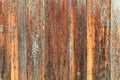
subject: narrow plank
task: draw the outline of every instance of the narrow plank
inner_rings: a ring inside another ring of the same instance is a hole
[[[66,0],[67,1],[59,0],[48,0],[50,1],[46,1],[46,27],[45,25],[46,29],[46,52],[45,57],[46,55],[45,64],[45,80],[68,80],[68,76],[69,76],[68,72],[69,68],[68,63],[69,65],[68,60],[69,60],[68,57],[68,1]]]
[[[4,57],[5,51],[4,53],[5,47],[4,48],[5,40],[4,42],[5,37],[4,28],[5,30],[4,26],[5,28],[5,21],[4,17],[5,19],[4,10],[4,5],[3,0],[0,0],[0,80],[4,79],[3,78],[3,72],[4,60],[3,61]]]
[[[92,0],[87,0],[87,80],[93,80],[93,55],[95,54],[94,47],[95,49],[95,44],[94,39],[95,41],[95,37],[94,30],[95,32],[94,23],[94,14],[92,8]]]
[[[111,40],[110,44],[110,48],[111,60],[111,80],[120,80],[120,18],[119,20],[120,16],[119,17],[120,13],[119,15],[120,11],[120,1],[118,0],[111,0],[111,33],[110,31],[111,36],[109,37],[111,37],[110,42]]]
[[[86,24],[86,1],[84,0],[72,0],[71,16],[72,17],[71,26],[72,31],[71,31],[73,35],[72,36],[73,41],[72,44],[73,48],[72,51],[73,49],[72,58],[72,80],[86,80],[87,70],[87,54],[86,56],[87,52],[87,39],[86,35],[87,37],[86,27],[87,29]]]
[[[58,63],[60,67],[58,67],[59,71],[59,77],[58,75],[59,80],[68,80],[69,70],[68,72],[69,68],[69,67],[68,63],[69,65],[68,61],[69,63],[68,55],[68,1],[66,0],[67,1],[61,0],[59,0],[59,4],[57,3],[59,6],[58,8],[60,9],[58,15],[59,13],[58,17],[55,18],[58,19],[59,19],[59,23],[57,25],[56,23],[56,28],[58,25],[58,35],[59,33],[58,37],[55,38],[59,38],[58,44],[59,48],[58,46],[59,50],[59,51],[58,54],[59,52],[58,58],[59,56],[58,61]]]
[[[26,29],[27,35],[27,58],[28,70],[27,68],[28,72],[28,80],[44,80],[44,62],[45,46],[45,28],[44,13],[44,0],[27,0],[27,19],[26,17],[27,21],[27,31]]]
[[[46,52],[45,47],[45,42],[46,44],[45,39],[45,22],[46,24],[45,19],[45,1],[47,0],[40,0],[40,41],[39,42],[41,47],[40,50],[41,48],[40,53],[40,69],[41,67],[40,74],[40,80],[45,80],[45,58],[46,60],[45,56],[46,58],[45,54],[45,50]]]
[[[18,71],[19,73],[18,68],[19,70],[18,65],[19,65],[18,60],[18,35],[17,37],[18,33],[17,18],[17,1],[11,0],[10,1],[10,8],[9,19],[8,24],[9,22],[8,31],[9,35],[8,40],[9,38],[9,45],[8,43],[9,47],[10,58],[11,60],[10,59],[11,62],[11,80],[18,80]]]
[[[92,0],[88,0],[87,15],[87,39],[88,43],[87,41],[88,46],[87,51],[88,51],[87,55],[88,53],[87,60],[88,58],[87,62],[88,72],[87,76],[88,74],[87,80],[102,80],[100,79],[105,80],[109,80],[110,78],[110,59],[109,48],[109,44],[110,34],[109,36],[110,27],[109,22],[110,24],[110,0],[105,0],[107,1],[102,0],[96,1]]]
[[[27,57],[26,59],[27,55],[27,51],[26,36],[26,0],[17,0],[17,5],[18,3],[17,7],[18,5],[17,12],[18,12],[17,15],[18,13],[17,17],[18,21],[17,19],[18,31],[18,54],[19,58],[18,56],[19,60],[19,80],[27,80]]]
[[[110,57],[109,50],[109,46],[110,42],[109,44],[110,34],[109,35],[110,31],[110,23],[109,25],[110,21],[110,0],[105,0],[107,1],[101,0],[93,2],[95,3],[95,9],[96,11],[94,12],[95,18],[95,23],[94,21],[95,25],[94,23],[95,27],[95,48],[94,63],[94,69],[93,67],[94,71],[93,69],[94,75],[93,73],[94,77],[94,80],[98,79],[99,80],[103,79],[106,80],[110,80]]]
[[[1,8],[2,12],[2,16],[1,14],[2,18],[3,19],[1,19],[3,23],[3,31],[4,37],[2,39],[5,41],[2,41],[2,44],[5,44],[2,46],[3,50],[2,48],[3,60],[3,67],[2,76],[2,80],[10,80],[11,78],[11,71],[9,70],[11,70],[10,66],[11,68],[11,64],[9,63],[11,63],[10,58],[10,54],[8,46],[9,48],[9,38],[8,40],[9,36],[8,34],[9,34],[8,28],[9,26],[9,22],[10,16],[9,18],[10,10],[10,6],[9,8],[10,4],[10,1],[9,0],[0,0],[1,1],[2,1],[2,10]]]

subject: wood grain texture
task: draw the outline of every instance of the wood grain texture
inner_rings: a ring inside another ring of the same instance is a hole
[[[95,37],[95,33],[94,35],[95,30],[94,21],[94,14],[92,8],[92,0],[87,0],[87,80],[93,80],[93,56],[95,52],[94,50],[95,46],[95,41],[94,43]]]
[[[101,0],[97,1],[93,0],[88,0],[87,13],[87,66],[88,70],[86,71],[88,71],[87,76],[88,74],[87,80],[109,80],[110,78],[110,58],[109,49],[110,29],[110,0],[105,0],[107,1]]]
[[[27,21],[26,24],[27,22],[27,63],[28,65],[27,70],[28,70],[27,72],[28,80],[44,80],[44,60],[45,50],[44,52],[45,48],[45,34],[44,36],[45,30],[44,11],[45,3],[44,5],[44,0],[35,0],[37,1],[31,0],[32,1],[28,0],[27,1],[27,5],[26,3],[27,9],[27,15],[26,13],[27,19],[26,17]]]
[[[66,0],[67,1],[61,0],[48,0],[50,1],[46,1],[46,25],[45,23],[46,31],[46,50],[45,57],[46,55],[45,67],[46,65],[45,70],[45,80],[68,80],[68,68],[69,70],[68,61],[68,11],[67,13],[68,5],[68,1]]]
[[[10,3],[9,5],[10,1],[8,0],[9,1],[4,0],[0,0],[0,9],[1,7],[0,12],[0,22],[1,28],[0,26],[1,30],[0,28],[1,32],[0,36],[1,34],[0,40],[1,38],[0,42],[1,46],[0,55],[1,53],[0,58],[0,63],[1,61],[0,65],[2,65],[2,67],[0,67],[1,72],[2,70],[1,74],[1,78],[0,79],[3,80],[10,80],[11,78],[11,70],[10,72],[11,68],[10,69],[11,62],[10,55],[9,48],[10,50],[9,45],[5,45],[8,44],[9,44],[9,38],[8,40],[9,34],[8,28],[9,24],[9,20],[10,6],[9,8]]]
[[[8,15],[9,16],[8,25],[8,33],[9,37],[8,38],[8,42],[9,44],[7,45],[11,46],[9,48],[10,59],[11,65],[11,80],[18,80],[18,71],[19,73],[18,69],[19,71],[18,64],[19,66],[18,59],[18,35],[17,37],[18,33],[17,18],[17,1],[11,0],[10,3],[10,11]]]
[[[96,8],[95,17],[95,49],[94,62],[95,66],[94,64],[94,74],[92,74],[96,76],[94,76],[94,80],[98,79],[99,80],[103,79],[104,80],[109,80],[110,78],[110,60],[109,47],[110,33],[109,35],[110,31],[110,0],[105,0],[107,1],[99,0],[101,1],[96,1],[95,4]]]
[[[2,0],[0,2],[0,79],[3,79],[4,63],[4,57],[5,51],[6,49],[4,43],[5,45],[5,30],[4,32],[5,28],[5,18],[4,20],[5,16],[4,13],[5,15],[5,8],[3,6],[5,5]]]
[[[84,0],[72,0],[71,16],[72,20],[71,21],[71,29],[72,31],[70,32],[74,33],[72,35],[73,42],[72,43],[73,48],[72,51],[73,49],[72,56],[72,80],[86,80],[87,70],[87,62],[86,64],[87,58],[87,47],[86,42],[87,44],[87,39],[86,35],[87,37],[86,28],[87,30],[86,21],[86,1]]]
[[[26,42],[27,44],[26,33],[27,31],[26,30],[27,26],[26,28],[26,21],[27,23],[26,18],[26,0],[18,0],[17,3],[18,4],[17,7],[18,5],[17,12],[17,19],[18,17],[17,21],[18,25],[17,23],[18,29],[18,47],[19,61],[19,79],[22,80],[27,80],[27,46]]]
[[[120,33],[119,22],[120,24],[119,15],[120,9],[119,4],[120,6],[120,0],[0,0],[0,80],[120,80],[120,54],[119,56],[120,50]]]
[[[120,16],[119,17],[120,9],[120,1],[118,0],[111,0],[111,33],[110,31],[111,36],[110,43],[110,47],[111,61],[111,80],[120,80],[120,18],[119,20]]]

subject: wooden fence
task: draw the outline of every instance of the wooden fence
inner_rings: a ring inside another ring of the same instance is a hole
[[[0,0],[0,80],[120,80],[120,0]]]

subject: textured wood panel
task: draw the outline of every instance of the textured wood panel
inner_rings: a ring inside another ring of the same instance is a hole
[[[0,74],[0,79],[3,80],[1,79],[6,80],[10,80],[11,78],[11,66],[10,61],[11,63],[10,54],[11,56],[9,49],[10,51],[9,44],[10,44],[9,41],[10,36],[9,35],[9,31],[8,27],[10,24],[10,20],[9,16],[10,12],[10,6],[9,8],[10,4],[9,5],[10,1],[8,0],[9,1],[4,0],[0,0],[0,46],[1,44],[0,49],[0,66],[1,64],[0,71],[1,71]]]
[[[109,37],[110,27],[110,0],[101,0],[97,1],[93,0],[88,0],[87,5],[88,3],[87,8],[87,73],[88,71],[87,76],[88,74],[87,80],[109,80],[110,78],[110,62],[109,47],[109,43],[110,35]]]
[[[111,43],[110,47],[111,45],[110,49],[111,59],[111,80],[120,80],[120,25],[119,27],[120,23],[120,18],[119,20],[120,16],[119,17],[120,13],[119,15],[120,11],[120,1],[118,0],[111,0],[111,32],[110,32],[111,34],[110,45]]]
[[[9,44],[8,45],[10,46],[8,51],[10,55],[11,68],[10,66],[11,70],[11,80],[18,80],[18,71],[19,73],[18,69],[19,71],[18,64],[19,66],[18,59],[19,59],[18,56],[18,35],[17,37],[18,33],[17,18],[17,1],[15,1],[11,0],[10,3],[10,8],[8,16],[9,17],[8,20],[8,42]]]
[[[18,8],[17,9],[17,19],[18,17],[17,21],[18,25],[17,23],[18,29],[18,52],[19,56],[18,54],[19,60],[19,79],[22,80],[27,80],[27,46],[26,42],[27,44],[26,32],[27,34],[26,30],[27,32],[26,27],[27,29],[26,22],[27,22],[26,19],[26,2],[22,0],[18,0],[17,3]]]
[[[87,43],[86,45],[87,41],[87,37],[84,36],[87,36],[86,29],[87,29],[86,22],[86,1],[84,0],[72,0],[71,5],[71,29],[72,37],[71,35],[72,39],[72,80],[86,80],[87,70],[87,64],[86,66],[87,58]]]
[[[0,0],[0,80],[119,80],[120,78],[120,68],[119,70],[120,64],[120,48],[119,44],[120,40],[119,33],[120,33],[119,24],[120,23],[119,18],[119,13],[120,7],[119,9],[120,0]]]
[[[66,0],[67,1],[61,0],[48,0],[50,1],[46,1],[46,26],[45,24],[46,30],[46,50],[45,57],[46,55],[45,67],[46,65],[45,70],[45,79],[48,80],[68,80],[69,67],[68,56],[68,10],[67,12],[68,8],[68,1]]]
[[[27,72],[28,80],[44,80],[44,60],[45,50],[44,52],[45,46],[44,42],[45,38],[44,34],[45,32],[45,28],[44,13],[44,0],[35,0],[37,1],[31,0],[26,0],[26,6],[27,8],[26,15],[27,23],[26,21],[27,25],[26,23],[27,29],[26,28],[27,35],[26,33],[27,37],[27,43],[26,41],[27,45],[27,66],[28,64],[27,69],[28,71]]]

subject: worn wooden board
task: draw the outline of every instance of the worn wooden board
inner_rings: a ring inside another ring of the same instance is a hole
[[[9,65],[11,65],[10,62],[11,64],[10,54],[11,56],[9,49],[10,51],[9,44],[10,44],[9,41],[10,36],[9,35],[9,31],[8,27],[10,24],[9,25],[10,21],[9,23],[10,19],[9,17],[10,9],[9,5],[11,5],[9,3],[11,2],[8,0],[9,1],[4,0],[0,0],[0,31],[1,29],[0,38],[0,66],[1,64],[0,71],[1,71],[0,74],[0,79],[9,80],[11,79],[11,70],[10,72],[11,68],[11,66]],[[9,45],[6,45],[7,44]]]
[[[0,0],[0,80],[119,80],[120,78],[120,57],[119,59],[120,48],[119,44],[120,40],[119,33],[120,33],[119,26],[120,21],[119,20],[119,8],[120,0]]]
[[[118,0],[111,0],[111,29],[110,33],[111,35],[110,44],[110,48],[111,62],[111,80],[120,80],[120,15],[119,17],[120,13],[119,15],[120,11],[120,1]]]
[[[46,55],[45,60],[45,79],[48,80],[68,80],[69,74],[68,75],[69,71],[68,50],[68,11],[67,13],[68,7],[68,1],[66,0],[67,1],[61,0],[48,0],[50,1],[46,1],[46,19],[45,26],[46,32],[45,30],[46,42],[46,50],[45,57]]]
[[[86,55],[87,57],[87,37],[84,36],[87,36],[86,29],[87,29],[86,22],[86,1],[84,0],[71,0],[71,7],[70,11],[71,21],[71,33],[70,31],[71,36],[72,48],[72,53],[71,57],[72,59],[72,67],[71,65],[72,69],[71,68],[72,72],[72,75],[71,73],[72,79],[73,80],[86,80],[87,70],[87,65],[86,63],[87,59]]]
[[[18,51],[19,65],[19,79],[22,80],[27,80],[27,45],[26,42],[27,44],[26,32],[27,34],[26,30],[27,32],[26,27],[27,29],[26,25],[26,21],[27,23],[26,18],[26,2],[22,0],[18,0],[17,3],[18,8],[17,9],[17,16],[18,20],[17,18],[18,33]]]
[[[45,52],[45,34],[44,36],[45,32],[45,21],[44,17],[45,19],[44,13],[45,5],[45,1],[43,0],[35,0],[37,1],[31,0],[26,0],[26,20],[27,18],[26,26],[27,26],[26,30],[27,34],[26,32],[27,42],[26,41],[27,46],[27,66],[28,64],[27,69],[27,77],[28,75],[27,79],[30,80],[44,80],[45,71],[44,66],[45,66],[44,63],[45,65],[44,61],[45,57],[44,58]]]
[[[110,0],[101,0],[97,1],[93,0],[88,0],[87,13],[87,73],[88,71],[87,76],[87,80],[109,80],[110,78],[110,62],[109,47],[109,43],[110,37],[109,39],[110,28]]]

